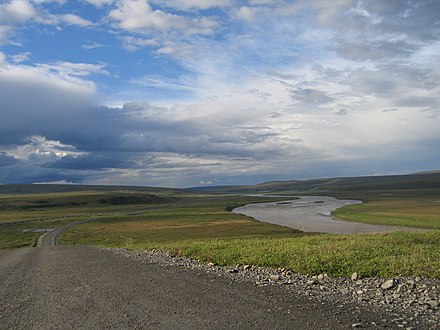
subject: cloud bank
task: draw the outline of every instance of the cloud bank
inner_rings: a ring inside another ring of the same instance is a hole
[[[183,186],[253,183],[276,179],[403,173],[440,168],[440,98],[440,45],[437,14],[440,10],[438,1],[331,1],[246,1],[131,1],[86,1],[102,16],[85,18],[85,13],[52,12],[40,1],[10,1],[0,6],[0,44],[19,44],[16,34],[28,24],[42,26],[66,24],[79,30],[113,36],[113,40],[89,40],[79,46],[79,51],[99,54],[100,49],[115,49],[139,57],[130,75],[123,77],[110,60],[79,61],[63,58],[39,62],[33,59],[32,49],[21,49],[19,53],[0,52],[0,183],[68,181],[81,183]],[[105,95],[105,88],[113,81],[122,81],[114,95]],[[145,59],[161,65],[160,69],[138,70]]]

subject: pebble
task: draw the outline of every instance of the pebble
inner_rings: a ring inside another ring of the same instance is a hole
[[[281,276],[279,275],[271,275],[269,276],[270,280],[275,281],[279,281],[281,280]]]
[[[439,306],[439,302],[435,300],[429,300],[425,302],[432,307],[437,307]]]
[[[358,279],[358,274],[359,273],[355,272],[351,275],[351,280],[353,281],[357,281]]]
[[[381,284],[381,289],[385,290],[389,290],[395,287],[396,283],[394,279],[392,279],[387,281],[386,281]]]

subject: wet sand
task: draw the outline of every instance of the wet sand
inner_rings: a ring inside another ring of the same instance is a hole
[[[269,203],[262,203],[250,204],[233,209],[234,213],[242,214],[252,217],[257,220],[275,224],[285,226],[307,232],[316,232],[340,234],[372,233],[379,232],[385,232],[401,230],[418,231],[423,231],[423,229],[405,227],[374,225],[345,221],[337,219],[331,216],[331,212],[338,208],[348,205],[360,204],[362,201],[352,200],[339,200],[333,197],[323,196],[302,196],[297,200]]]

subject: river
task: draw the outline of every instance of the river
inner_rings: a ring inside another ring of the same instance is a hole
[[[384,232],[400,230],[421,230],[416,228],[375,225],[340,220],[332,217],[331,212],[342,206],[360,204],[362,201],[352,200],[339,200],[333,197],[325,196],[300,196],[298,199],[279,202],[249,204],[244,206],[235,208],[232,212],[246,215],[260,221],[271,223],[288,227],[306,232],[315,232],[339,234],[373,233],[378,232]]]

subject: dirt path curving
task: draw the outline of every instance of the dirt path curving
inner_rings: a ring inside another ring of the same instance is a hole
[[[95,219],[88,219],[86,220],[85,220],[74,222],[68,224],[49,231],[46,233],[40,236],[37,243],[37,247],[49,246],[53,246],[58,245],[58,241],[59,237],[62,233],[75,226],[77,226],[81,224],[97,220]]]

